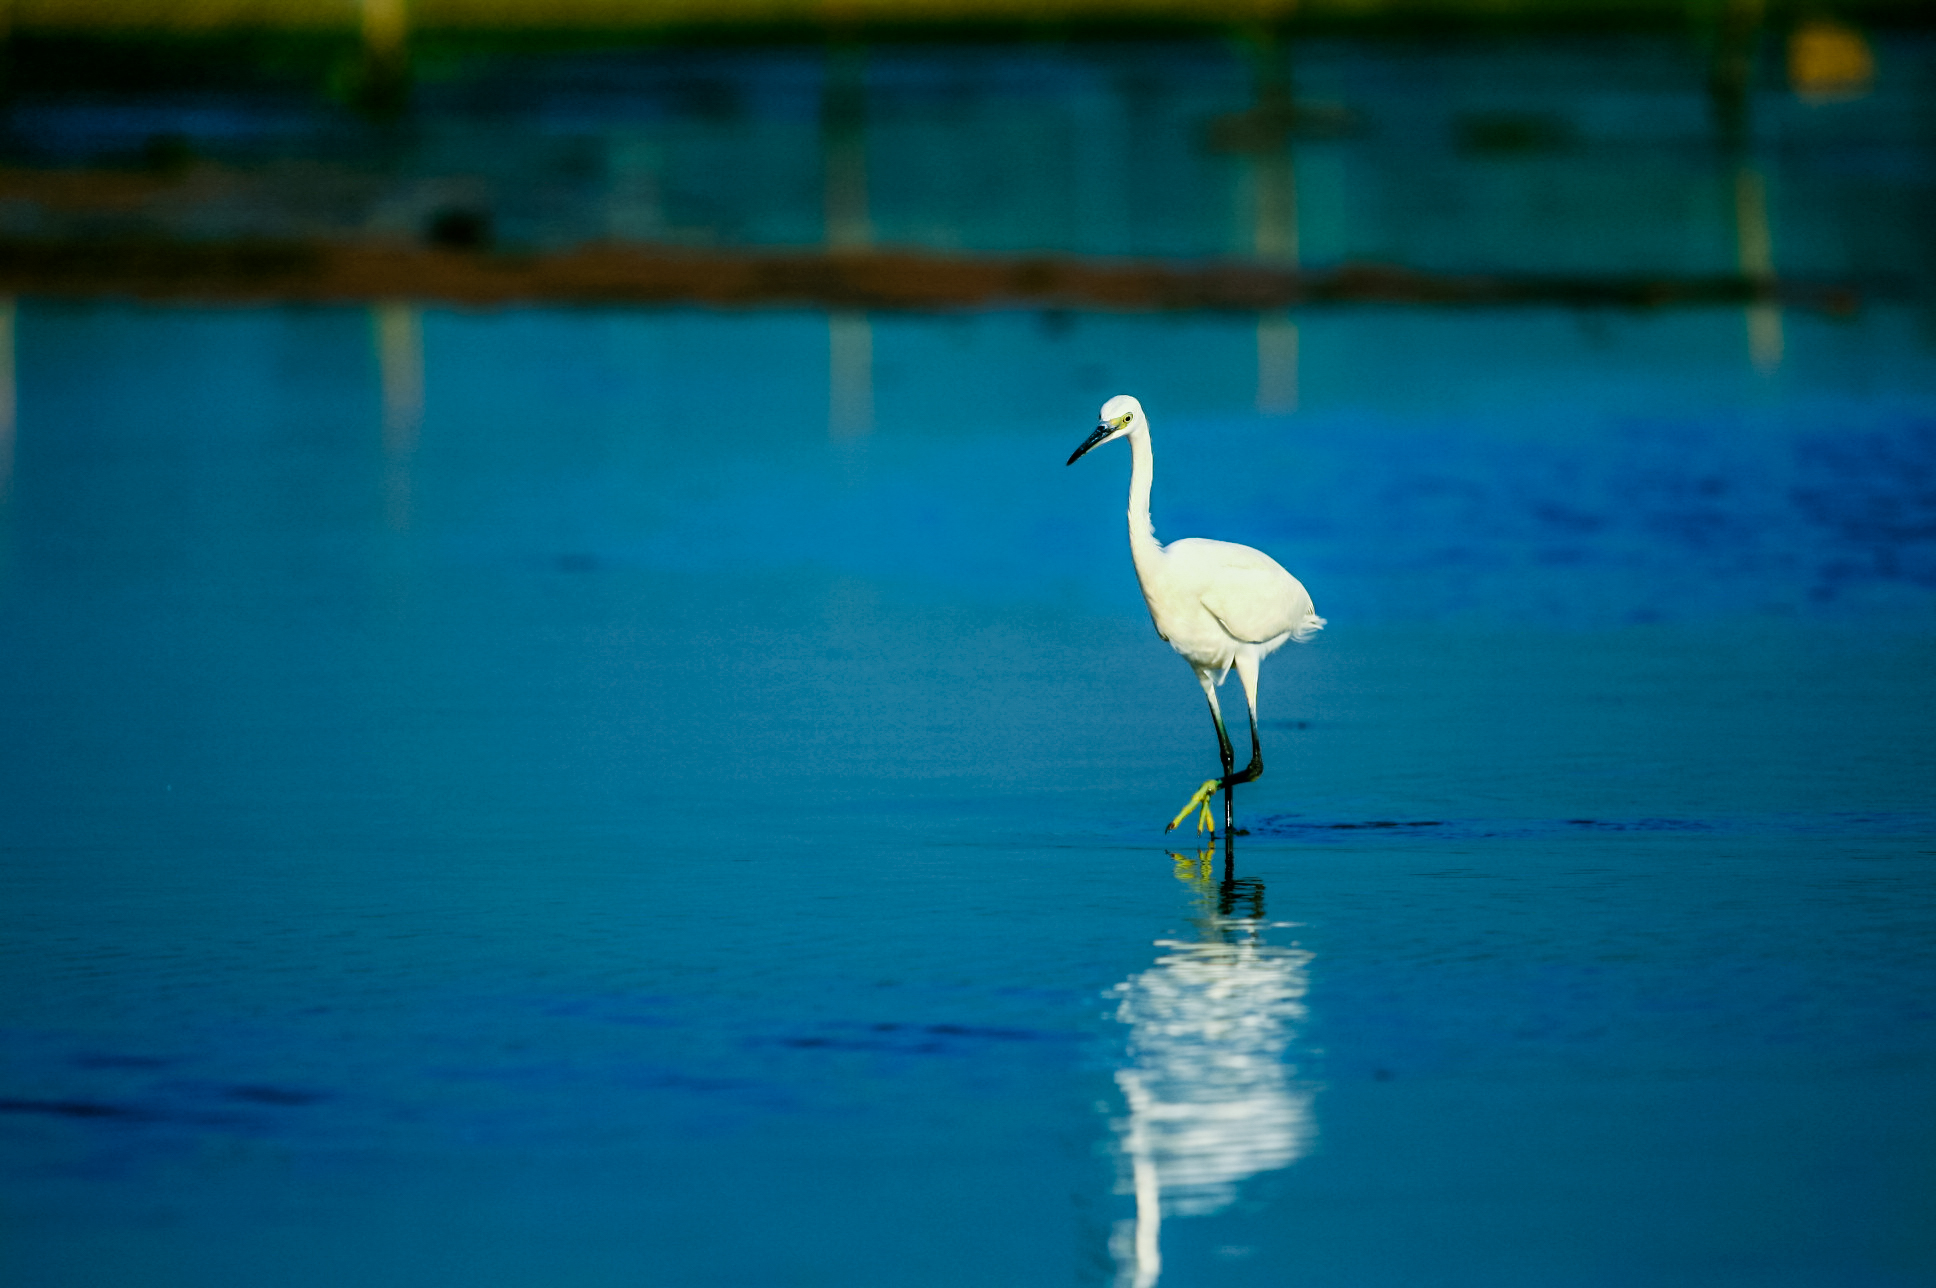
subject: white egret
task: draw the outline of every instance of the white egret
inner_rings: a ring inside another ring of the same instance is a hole
[[[1103,405],[1098,427],[1068,460],[1069,465],[1102,443],[1125,437],[1131,441],[1132,467],[1128,512],[1129,544],[1139,584],[1158,633],[1191,665],[1206,695],[1217,733],[1223,776],[1205,781],[1167,830],[1174,829],[1194,809],[1199,809],[1198,831],[1214,827],[1208,801],[1223,788],[1226,837],[1232,830],[1232,787],[1261,777],[1263,766],[1257,719],[1257,686],[1260,661],[1288,641],[1304,642],[1325,626],[1304,586],[1267,554],[1244,545],[1199,538],[1180,539],[1165,546],[1156,540],[1149,510],[1153,462],[1147,418],[1137,398],[1118,394]],[[1215,691],[1233,667],[1238,672],[1248,702],[1252,750],[1250,764],[1239,773]]]

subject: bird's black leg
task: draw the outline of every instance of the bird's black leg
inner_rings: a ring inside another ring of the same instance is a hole
[[[1227,789],[1236,784],[1251,782],[1260,777],[1263,771],[1263,761],[1256,723],[1253,716],[1250,727],[1252,747],[1251,761],[1243,771],[1236,773],[1231,772],[1232,759],[1226,759],[1225,765],[1226,769],[1225,777],[1222,785]],[[1228,742],[1224,744],[1228,751]]]
[[[1231,774],[1234,766],[1234,754],[1221,713],[1215,690],[1215,680],[1212,674],[1204,671],[1198,671],[1197,675],[1211,713],[1218,741],[1223,774],[1227,776]]]
[[[1213,706],[1213,717],[1218,735],[1221,762],[1223,770],[1224,804],[1224,830],[1227,838],[1231,831],[1232,809],[1229,786],[1234,765],[1234,752],[1219,714]]]
[[[1234,752],[1219,712],[1212,706],[1212,714],[1218,740],[1223,774],[1227,777],[1232,773],[1234,766]]]
[[[1165,830],[1174,830],[1194,811],[1200,810],[1198,830],[1215,829],[1209,799],[1230,780],[1234,766],[1234,754],[1215,692],[1215,678],[1212,672],[1199,669],[1197,675],[1209,706],[1218,740],[1219,752],[1223,776],[1206,781],[1191,798],[1182,811]],[[1229,832],[1230,806],[1226,798],[1225,831]]]
[[[1264,767],[1255,716],[1253,712],[1250,724],[1252,754],[1250,764],[1240,773],[1230,773],[1230,762],[1226,761],[1226,772],[1221,784],[1224,794],[1225,835],[1234,835],[1232,792],[1234,785],[1253,781],[1261,776]]]

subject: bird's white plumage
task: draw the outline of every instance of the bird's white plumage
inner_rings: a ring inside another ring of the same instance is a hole
[[[1164,546],[1155,539],[1148,508],[1154,468],[1147,418],[1137,399],[1119,394],[1102,407],[1102,423],[1115,429],[1103,442],[1121,436],[1131,438],[1132,474],[1129,510],[1130,544],[1140,586],[1159,635],[1198,670],[1222,677],[1239,659],[1260,660],[1288,641],[1304,642],[1325,625],[1303,585],[1267,554],[1245,545],[1201,538],[1184,538]]]
[[[1261,753],[1255,749],[1258,663],[1288,641],[1304,642],[1325,626],[1304,586],[1271,557],[1248,546],[1200,538],[1181,539],[1166,546],[1156,540],[1148,509],[1154,466],[1147,419],[1138,400],[1120,394],[1104,404],[1097,432],[1070,459],[1071,463],[1097,445],[1123,436],[1131,439],[1132,469],[1128,515],[1130,546],[1138,580],[1157,632],[1195,669],[1212,710],[1226,755],[1228,746],[1214,688],[1234,667],[1244,685],[1254,735],[1251,779],[1261,770]]]
[[[1195,597],[1234,641],[1275,647],[1287,638],[1304,639],[1323,626],[1304,587],[1271,557],[1251,547],[1201,538],[1185,538],[1163,547],[1163,571],[1166,581]]]

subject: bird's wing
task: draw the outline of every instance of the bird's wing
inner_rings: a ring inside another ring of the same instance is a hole
[[[1235,640],[1260,644],[1289,634],[1308,633],[1307,623],[1315,617],[1312,602],[1301,583],[1267,555],[1247,546],[1201,539],[1185,539],[1165,548],[1200,588],[1200,602]]]

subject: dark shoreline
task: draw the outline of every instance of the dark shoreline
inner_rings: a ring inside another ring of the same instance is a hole
[[[731,308],[795,305],[882,310],[942,310],[1005,307],[1073,308],[1128,312],[1257,311],[1299,306],[1398,304],[1451,307],[1546,306],[1642,309],[1774,302],[1840,316],[1856,312],[1862,297],[1851,284],[1762,280],[1743,276],[1611,276],[1433,273],[1384,264],[1353,264],[1303,271],[1246,261],[1113,260],[1063,256],[950,255],[914,250],[715,249],[598,243],[560,252],[523,254],[441,250],[401,244],[263,240],[218,242],[74,239],[0,239],[0,293],[46,297],[275,302],[422,299],[477,306],[535,303],[697,304]]]

